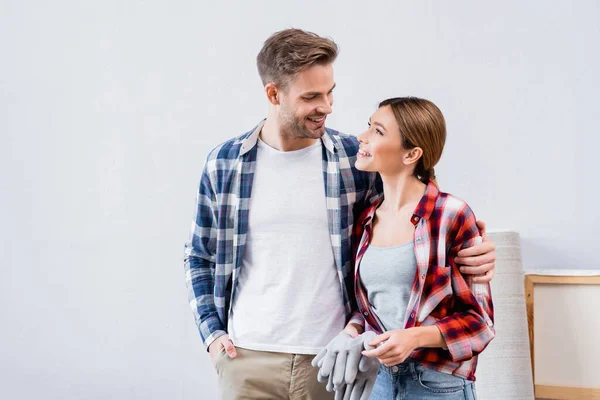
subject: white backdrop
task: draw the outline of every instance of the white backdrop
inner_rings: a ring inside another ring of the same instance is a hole
[[[433,100],[446,115],[449,135],[445,153],[437,171],[442,188],[468,201],[488,227],[517,229],[523,238],[524,268],[600,268],[596,260],[599,217],[597,177],[598,117],[600,5],[597,1],[422,2],[263,1],[246,2],[138,1],[0,0],[0,224],[0,399],[215,399],[216,379],[188,310],[182,263],[183,242],[187,239],[202,162],[211,146],[251,129],[267,112],[254,60],[264,40],[274,31],[295,26],[335,38],[342,50],[335,67],[337,85],[334,110],[328,125],[353,135],[363,130],[378,101],[390,96],[415,95]]]

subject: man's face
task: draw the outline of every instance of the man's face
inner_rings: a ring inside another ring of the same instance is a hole
[[[326,117],[332,112],[334,82],[332,64],[325,65],[314,65],[300,72],[289,82],[288,87],[280,92],[279,119],[282,133],[294,138],[318,139],[324,134]]]

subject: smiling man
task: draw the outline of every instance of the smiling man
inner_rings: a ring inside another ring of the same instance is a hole
[[[331,40],[296,28],[274,33],[265,43],[257,58],[258,69],[269,105],[268,117],[250,131],[218,146],[209,153],[202,175],[198,192],[197,209],[190,240],[185,248],[185,269],[190,302],[202,338],[218,374],[223,399],[332,399],[333,395],[317,382],[317,369],[311,366],[311,359],[346,326],[351,330],[348,319],[356,307],[353,297],[353,273],[351,265],[351,235],[354,219],[379,193],[375,174],[358,171],[354,167],[358,146],[357,138],[325,128],[326,117],[332,112],[334,87],[333,64],[337,56],[337,45]],[[476,267],[469,272],[485,275],[477,279],[489,282],[493,272],[495,257],[493,243],[485,242],[466,250],[462,263]]]

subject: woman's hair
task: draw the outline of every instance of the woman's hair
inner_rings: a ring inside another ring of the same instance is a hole
[[[414,171],[416,177],[426,184],[431,180],[437,186],[434,167],[441,158],[446,138],[446,129],[444,117],[438,107],[430,101],[414,97],[401,97],[383,100],[378,107],[390,106],[397,122],[403,142],[402,144],[405,149],[420,147],[423,151],[423,155],[418,161]]]

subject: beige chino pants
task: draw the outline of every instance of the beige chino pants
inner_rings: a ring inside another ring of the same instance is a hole
[[[296,400],[330,400],[334,399],[334,394],[326,391],[325,385],[317,381],[317,368],[312,367],[311,362],[315,355],[306,355],[270,352],[258,351],[236,348],[237,357],[233,359],[227,356],[223,348],[214,363],[218,374],[220,391],[223,400],[277,400],[281,399]]]

